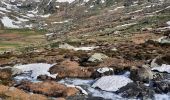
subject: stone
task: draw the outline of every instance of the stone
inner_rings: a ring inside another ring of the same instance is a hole
[[[149,82],[152,78],[153,80],[153,74],[151,70],[147,65],[144,65],[140,67],[132,67],[130,73],[130,77],[133,81],[138,82],[136,81],[145,82]]]
[[[92,55],[88,60],[90,62],[102,62],[104,59],[109,58],[107,55],[100,53],[96,53]]]
[[[60,43],[59,48],[64,49],[69,49],[74,50],[72,49],[76,48],[66,43],[62,44],[61,45]]]
[[[154,91],[150,88],[142,84],[130,83],[129,84],[119,89],[120,90],[116,93],[118,93],[122,96],[126,98],[131,98],[144,99],[144,100],[152,97],[154,93]]]
[[[156,93],[163,94],[161,93],[166,93],[170,92],[170,82],[166,81],[159,81],[153,80],[152,82],[152,86]]]

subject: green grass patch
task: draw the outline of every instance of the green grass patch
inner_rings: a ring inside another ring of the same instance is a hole
[[[1,31],[0,29],[0,34],[11,33],[15,33],[20,34],[25,36],[30,35],[37,35],[44,34],[48,31],[42,29],[42,30],[26,29],[2,29]]]
[[[166,23],[166,22],[170,20],[170,15],[156,15],[158,16],[147,17],[139,21],[138,24],[131,26],[125,29],[124,32],[130,33],[133,32],[137,32],[141,30],[143,28],[156,28],[160,27]]]

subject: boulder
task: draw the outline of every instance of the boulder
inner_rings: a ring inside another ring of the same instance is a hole
[[[153,80],[153,74],[151,70],[147,65],[144,65],[140,67],[132,67],[130,71],[130,78],[135,82],[139,81],[142,82],[149,82],[152,78]]]
[[[119,93],[122,97],[129,98],[137,98],[143,100],[144,98],[144,100],[152,97],[154,93],[154,91],[150,88],[142,84],[130,83],[129,84],[119,89],[120,90],[116,93]]]
[[[161,93],[166,93],[170,92],[170,82],[164,81],[159,81],[153,80],[152,82],[152,86],[156,93],[163,94]]]
[[[70,45],[66,43],[62,44],[61,45],[60,43],[59,48],[64,49],[69,49],[74,50],[75,47]]]
[[[92,55],[88,60],[90,62],[102,62],[104,59],[109,58],[107,55],[100,53],[96,53]]]

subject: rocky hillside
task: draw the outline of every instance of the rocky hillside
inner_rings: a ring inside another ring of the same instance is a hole
[[[170,100],[170,0],[1,0],[0,3],[0,59],[0,100],[62,100]]]

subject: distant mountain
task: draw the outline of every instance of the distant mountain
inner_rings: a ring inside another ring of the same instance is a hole
[[[170,8],[170,1],[168,0],[1,0],[0,3],[0,17],[1,23],[0,25],[8,28],[30,28],[47,29],[51,32],[53,32],[57,34],[62,33],[68,33],[73,31],[86,33],[89,31],[104,30],[101,28],[112,28],[122,24],[137,23],[138,20],[145,17],[150,15],[150,16],[160,12],[165,9],[165,10],[169,10]],[[79,30],[83,30],[84,31],[79,31]]]

